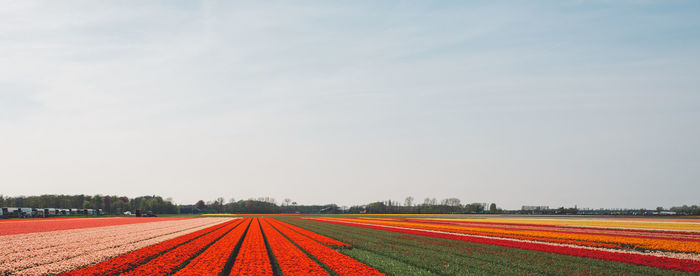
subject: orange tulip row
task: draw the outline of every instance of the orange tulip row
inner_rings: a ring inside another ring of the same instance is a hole
[[[275,229],[271,225],[266,219],[261,219],[261,225],[272,251],[283,275],[329,275],[329,273],[318,264],[311,259],[302,251]]]
[[[174,274],[180,276],[191,275],[218,275],[224,268],[235,247],[248,229],[251,219],[245,219],[240,225],[213,244],[203,252],[192,260],[183,268]]]
[[[291,241],[323,263],[339,275],[384,275],[375,269],[357,261],[330,248],[325,246],[318,242],[293,230],[289,226],[289,224],[281,222],[277,220],[265,218],[265,221],[270,223]]]
[[[291,229],[301,234],[313,239],[318,242],[322,244],[330,246],[345,247],[350,247],[350,245],[322,235],[316,233],[287,223],[283,223],[286,227]]]
[[[157,275],[169,275],[179,267],[180,267],[182,263],[194,257],[206,247],[239,225],[242,220],[238,220],[234,223],[231,223],[223,227],[180,246],[159,256],[140,266],[121,275],[129,276],[148,275],[152,276]]]
[[[273,271],[271,265],[260,225],[258,219],[254,218],[249,228],[231,271],[229,275],[273,275]]]

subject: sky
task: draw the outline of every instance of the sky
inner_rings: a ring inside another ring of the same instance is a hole
[[[53,194],[160,195],[188,205],[200,199],[289,198],[301,204],[335,203],[348,206],[376,201],[457,197],[464,203],[493,202],[502,208],[517,209],[523,204],[591,208],[648,208],[700,204],[700,1],[685,1],[261,1],[2,1],[0,5],[0,193],[7,196]]]

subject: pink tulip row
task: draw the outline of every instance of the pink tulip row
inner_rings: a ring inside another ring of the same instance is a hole
[[[43,254],[42,250],[51,250],[54,248],[62,248],[66,249],[72,247],[78,248],[81,243],[75,241],[89,242],[89,240],[97,237],[101,238],[120,237],[133,233],[145,231],[156,231],[163,228],[169,228],[175,225],[183,225],[181,221],[164,221],[162,222],[124,225],[66,230],[12,235],[3,237],[4,242],[0,246],[0,264],[13,260],[20,257],[34,257],[30,254],[39,255]],[[198,222],[193,225],[199,225]]]
[[[134,224],[58,231],[3,236],[3,240],[8,242],[0,242],[0,255],[3,260],[0,264],[0,275],[8,274],[19,275],[44,275],[64,272],[95,263],[144,247],[189,233],[229,220],[231,218],[200,218],[194,219]]]

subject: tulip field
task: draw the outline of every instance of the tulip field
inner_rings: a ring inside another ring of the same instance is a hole
[[[201,217],[197,218],[110,218],[38,219],[0,221],[0,275],[217,275],[373,275],[384,275],[377,270],[341,253],[334,249],[350,245],[306,230],[272,218],[253,218]]]
[[[224,216],[136,218],[132,217],[92,218],[20,219],[0,220],[0,275],[386,275],[459,275],[512,274],[604,275],[611,274],[642,275],[700,274],[700,219],[649,219],[554,217],[376,215],[330,216],[232,215]]]
[[[700,219],[620,219],[542,218],[504,217],[488,216],[469,218],[432,217],[426,218],[406,216],[366,216],[362,217],[309,217],[296,224],[352,244],[354,249],[345,251],[370,265],[374,265],[373,257],[385,262],[387,257],[398,262],[397,267],[414,266],[438,274],[448,271],[452,274],[488,273],[507,274],[535,273],[552,274],[647,274],[700,273]],[[382,268],[378,266],[379,271],[390,271]],[[363,238],[370,236],[378,238]]]

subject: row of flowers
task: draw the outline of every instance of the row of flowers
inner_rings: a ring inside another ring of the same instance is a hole
[[[231,270],[230,275],[273,275],[273,271],[271,263],[269,259],[268,254],[259,221],[256,217],[251,223]]]
[[[221,220],[208,218],[200,219],[176,220],[103,227],[22,234],[2,237],[0,245],[0,275],[6,274],[21,275],[35,275],[54,274],[69,271],[84,266],[92,264],[141,248],[201,229]]]
[[[673,231],[700,231],[700,219],[668,219],[666,218],[660,219],[629,218],[603,219],[589,219],[591,218],[582,219],[578,218],[574,219],[563,219],[559,218],[553,219],[530,219],[526,218],[522,219],[506,218],[479,218],[475,219],[463,218],[449,219],[455,221],[469,221],[490,222],[530,224],[566,226],[581,227],[587,227],[606,228],[611,229],[615,228],[620,229],[647,229]]]
[[[396,223],[378,223],[380,224],[434,230],[476,235],[481,235],[539,241],[571,244],[585,246],[617,249],[630,248],[663,250],[667,251],[694,252],[693,250],[700,250],[699,241],[689,240],[684,238],[678,239],[631,236],[626,236],[614,234],[603,234],[599,233],[585,234],[574,232],[568,232],[560,230],[528,230],[509,227],[500,228],[492,227],[474,227],[447,225],[440,223],[428,223],[398,222]]]
[[[528,223],[508,223],[486,222],[462,221],[434,219],[406,219],[402,218],[396,219],[391,219],[385,218],[381,220],[388,220],[414,222],[421,222],[465,226],[521,230],[538,230],[558,232],[586,233],[593,234],[636,237],[652,237],[666,239],[700,241],[700,232],[663,230],[641,229],[608,228],[590,227],[580,227],[568,225],[564,226],[556,225],[547,225]]]
[[[538,243],[534,242],[482,237],[467,236],[442,232],[439,233],[429,229],[417,229],[399,228],[386,225],[372,225],[365,222],[360,223],[351,221],[324,219],[314,219],[314,220],[339,224],[404,233],[458,240],[501,246],[561,254],[607,260],[677,270],[691,272],[700,273],[700,261],[689,259],[680,259],[637,253],[628,253],[613,251],[609,251],[602,249],[593,249],[560,245]]]
[[[118,256],[103,262],[76,270],[65,273],[62,275],[116,275],[130,270],[170,250],[195,239],[202,236],[222,228],[236,222],[223,218],[211,218],[214,219],[220,219],[226,221],[185,235],[179,236],[168,240]]]
[[[190,275],[217,275],[224,270],[226,264],[234,249],[244,235],[252,219],[246,219],[241,222],[241,224],[213,244],[203,252],[192,260],[183,268],[173,275],[179,275],[183,276]]]
[[[383,225],[404,227],[451,232],[474,235],[482,235],[530,240],[562,243],[596,247],[613,248],[632,248],[640,250],[658,250],[674,252],[681,252],[700,253],[700,240],[696,240],[683,238],[676,239],[648,237],[637,237],[614,235],[588,234],[554,231],[543,231],[527,230],[507,229],[488,227],[481,227],[454,225],[443,224],[434,222],[392,221],[371,219],[347,218],[332,218],[338,220],[359,222]]]
[[[233,220],[222,218],[209,218],[190,221],[215,220],[221,223],[191,232],[187,234],[175,233],[163,236],[166,240],[119,255],[113,255],[111,259],[62,274],[67,275],[216,275],[229,272],[226,265],[230,265],[230,275],[273,275],[273,263],[269,258],[273,256],[283,275],[329,275],[328,271],[308,255],[310,255],[335,273],[341,275],[384,275],[376,270],[336,251],[326,245],[350,247],[349,245],[313,232],[270,218],[253,218]],[[159,230],[170,229],[161,225],[152,229],[134,229],[128,227],[102,232],[102,239],[92,239],[93,244],[103,244],[107,247],[111,246],[109,239],[118,240],[119,235],[130,237],[136,240],[140,236],[157,234]],[[91,250],[85,242],[70,245],[79,250]],[[240,248],[234,257],[233,252],[238,245]],[[96,235],[99,231],[85,234]],[[38,250],[47,250],[47,246]]]
[[[0,244],[0,265],[11,262],[19,258],[25,259],[42,258],[39,262],[46,263],[46,257],[56,253],[61,253],[67,251],[75,252],[81,250],[90,245],[96,240],[103,242],[114,242],[129,243],[133,241],[137,234],[140,236],[151,237],[148,232],[162,233],[162,229],[170,229],[175,226],[201,225],[201,222],[192,223],[192,219],[187,221],[172,221],[138,224],[103,227],[47,232],[13,235],[4,239],[2,244]],[[91,250],[95,250],[95,246],[91,246]]]
[[[328,237],[319,234],[284,222],[278,221],[278,222],[286,227],[291,229],[316,241],[322,244],[330,246],[343,247],[350,247],[350,245]]]
[[[311,259],[302,251],[293,244],[286,238],[271,226],[268,220],[271,219],[261,219],[261,227],[266,237],[271,250],[276,259],[277,262],[283,275],[329,275],[329,273],[319,265]],[[317,234],[315,235],[322,236]]]
[[[241,220],[236,220],[216,230],[201,236],[174,249],[167,252],[132,270],[122,274],[126,276],[151,275],[169,275],[178,268],[185,262],[191,259],[202,251],[208,246],[241,224]]]
[[[142,218],[130,217],[132,218],[116,217],[110,218],[64,218],[42,219],[20,220],[11,220],[0,222],[0,236],[53,231],[87,228],[120,225],[139,223],[161,221],[189,219],[190,218],[175,218],[171,217],[167,218],[158,217]]]
[[[289,224],[283,223],[277,220],[267,218],[263,220],[272,224],[275,228],[292,242],[307,252],[334,271],[336,273],[340,275],[384,275],[375,269],[357,261],[330,248],[320,243],[289,228]]]

